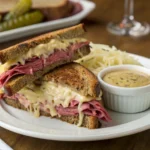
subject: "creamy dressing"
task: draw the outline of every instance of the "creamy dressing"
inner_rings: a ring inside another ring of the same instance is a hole
[[[103,77],[103,79],[105,82],[115,86],[123,87],[127,87],[131,88],[134,87],[138,87],[145,86],[150,84],[150,75],[140,72],[133,70],[117,70],[119,71],[114,71],[107,74]]]
[[[18,63],[21,63],[23,65],[25,64],[25,60],[26,60],[33,57],[34,56],[38,56],[36,57],[44,56],[42,57],[46,58],[51,54],[53,53],[55,49],[60,50],[66,50],[69,45],[72,44],[82,42],[88,41],[86,39],[82,38],[74,38],[72,39],[53,39],[49,41],[51,42],[44,44],[40,44],[34,48],[30,48],[30,49],[27,53],[23,55],[18,58],[16,58],[12,60],[7,61],[5,64],[1,65],[0,66],[0,74],[6,71],[12,66]]]

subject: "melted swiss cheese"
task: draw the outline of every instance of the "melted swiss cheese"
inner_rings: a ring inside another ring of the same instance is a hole
[[[23,55],[18,58],[16,58],[12,60],[6,62],[5,64],[1,65],[0,66],[0,74],[6,71],[12,66],[17,64],[18,63],[24,64],[26,60],[33,57],[34,56],[41,57],[42,55],[45,59],[46,58],[51,54],[53,53],[55,49],[62,50],[66,50],[69,45],[72,44],[81,42],[85,42],[87,40],[83,38],[74,38],[72,39],[53,39],[49,41],[51,42],[44,44],[40,44],[34,48],[30,48],[30,49],[27,53]]]
[[[92,97],[87,97],[80,94],[75,91],[74,91],[68,87],[64,86],[60,84],[55,83],[55,82],[50,81],[48,82],[42,82],[44,83],[40,86],[29,85],[29,86],[24,88],[19,91],[19,93],[25,96],[26,98],[30,103],[29,111],[31,111],[35,114],[34,115],[38,117],[39,115],[40,110],[39,105],[41,103],[45,105],[45,108],[48,108],[52,117],[58,115],[56,110],[55,107],[55,106],[59,106],[60,104],[64,107],[68,107],[70,102],[73,100],[78,100],[79,102],[78,108],[79,114],[79,121],[78,125],[79,127],[82,123],[83,118],[84,116],[82,112],[81,111],[81,106],[83,102],[87,102],[92,100]],[[101,96],[98,98],[95,99],[100,100],[101,100]],[[32,110],[31,108],[33,107],[34,109]],[[45,102],[46,100],[46,104]]]

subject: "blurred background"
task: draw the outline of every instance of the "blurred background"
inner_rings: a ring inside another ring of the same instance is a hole
[[[108,32],[106,28],[109,22],[113,21],[114,22],[118,22],[122,20],[124,13],[124,0],[91,0],[90,2],[96,3],[95,4],[95,9],[88,14],[83,17],[80,22],[84,23],[88,32],[87,31],[86,37],[90,40],[95,43],[99,43],[103,44],[114,45],[120,49],[125,50],[129,52],[139,54],[145,56],[150,57],[150,49],[149,51],[150,44],[149,39],[150,41],[150,35],[138,38],[127,36],[120,36],[114,35]],[[134,13],[135,19],[141,22],[145,22],[150,23],[150,16],[149,18],[150,10],[150,0],[135,0],[134,3]],[[5,41],[7,42],[2,42],[0,43],[0,47],[1,49],[30,38],[35,36],[41,34],[41,32],[40,33],[32,34],[29,36],[17,39],[18,40],[12,40],[11,42]],[[6,2],[4,3],[10,4],[10,1],[18,1],[16,0],[0,0],[0,3]],[[52,5],[61,0],[49,0]],[[40,5],[45,5],[48,1],[48,0],[42,0]],[[76,0],[76,2],[80,3],[83,1],[81,0]],[[78,13],[82,13],[77,11],[74,16],[78,15]],[[66,6],[62,9],[68,9],[68,6]],[[34,2],[39,2],[39,0],[34,0]],[[2,5],[0,5],[0,10],[2,9]],[[49,32],[50,31],[54,29],[49,28]],[[4,32],[0,32],[0,37],[1,35]],[[64,22],[60,22],[61,26]],[[68,26],[71,21],[68,21]],[[69,17],[69,18],[73,17],[73,15]],[[44,30],[42,33],[45,33]],[[60,28],[62,27],[57,27]]]
[[[106,22],[110,22],[110,20],[117,21],[121,20],[124,14],[124,0],[91,0],[96,3],[96,9],[88,16],[91,18],[100,20]],[[145,21],[150,22],[149,13],[150,15],[150,9],[149,0],[134,0],[135,4],[135,8],[134,12],[136,20],[141,21]]]

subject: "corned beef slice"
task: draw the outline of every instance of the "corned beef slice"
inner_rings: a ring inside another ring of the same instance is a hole
[[[81,106],[81,111],[86,115],[90,116],[94,116],[98,118],[99,120],[103,120],[103,121],[107,122],[111,121],[111,119],[107,112],[106,111],[103,107],[98,100],[92,100],[88,102],[84,102]],[[58,112],[59,115],[68,116],[74,115],[72,116],[77,115],[79,114],[78,109],[79,101],[75,100],[72,100],[69,105],[69,107],[65,107],[65,108],[61,105],[55,107],[57,112]],[[10,96],[10,97],[6,95],[5,98],[7,97],[11,99],[18,100],[20,99],[23,105],[27,108],[29,106],[30,102],[29,100],[28,100],[22,95],[18,93],[17,93],[12,96]],[[44,105],[48,104],[48,101],[47,103],[46,99],[44,103],[40,103],[40,110],[45,111],[49,113],[49,110],[48,109],[44,109]]]
[[[34,74],[34,72],[41,70],[45,67],[61,60],[66,60],[71,59],[75,51],[79,49],[84,46],[88,45],[90,43],[88,42],[80,42],[82,43],[77,43],[68,47],[66,51],[58,51],[56,50],[53,54],[49,55],[46,59],[42,57],[38,58],[34,57],[32,59],[26,60],[26,61],[25,65],[17,64],[19,65],[17,65],[5,72],[0,75],[0,88],[6,84],[9,80],[10,79],[14,76],[24,74]]]
[[[111,121],[111,119],[109,115],[105,109],[103,107],[98,100],[94,100],[94,99],[92,100],[87,102],[83,102],[81,106],[81,111],[86,115],[90,116],[94,116],[98,118],[99,120],[103,120],[103,121],[107,122]],[[78,110],[79,100],[72,100],[69,105],[68,107],[63,107],[62,105],[56,106],[55,107],[56,110],[59,115],[66,116],[78,115],[79,114]],[[3,98],[8,98],[19,101],[21,100],[21,104],[26,108],[29,107],[30,103],[31,102],[27,99],[26,99],[24,95],[17,93],[11,96],[5,95],[3,95]],[[38,104],[40,105],[40,110],[45,111],[48,113],[49,113],[49,109],[44,109],[44,105],[48,104],[48,101],[46,100],[44,101],[43,99],[43,103]]]
[[[106,111],[97,100],[92,100],[88,102],[84,102],[81,106],[81,111],[85,114],[90,116],[94,116],[101,120],[105,121],[107,122],[111,120],[107,112]],[[75,100],[72,100],[69,106],[70,107],[64,108],[60,105],[61,106],[56,106],[56,108],[57,112],[61,115],[75,115],[79,113],[78,110],[78,106],[79,102]]]

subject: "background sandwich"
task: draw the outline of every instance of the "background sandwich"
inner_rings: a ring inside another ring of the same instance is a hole
[[[85,30],[83,24],[79,24],[79,25],[64,29],[49,33],[40,36],[8,48],[0,51],[0,60],[2,64],[0,67],[1,74],[0,75],[0,83],[1,93],[3,92],[8,95],[12,95],[28,84],[32,83],[35,80],[39,78],[50,70],[51,70],[60,65],[70,62],[79,58],[89,53],[90,52],[89,45],[89,41],[81,37],[85,32]]]
[[[90,71],[79,64],[75,63],[71,63],[55,69],[44,76],[41,80],[37,80],[35,84],[31,84],[25,87],[11,97],[7,96],[4,99],[6,103],[14,107],[18,108],[32,112],[35,116],[39,117],[41,115],[49,116],[57,118],[72,124],[74,124],[92,129],[100,127],[99,119],[108,122],[110,118],[106,111],[103,107],[101,101],[101,92],[99,83],[97,77]]]

